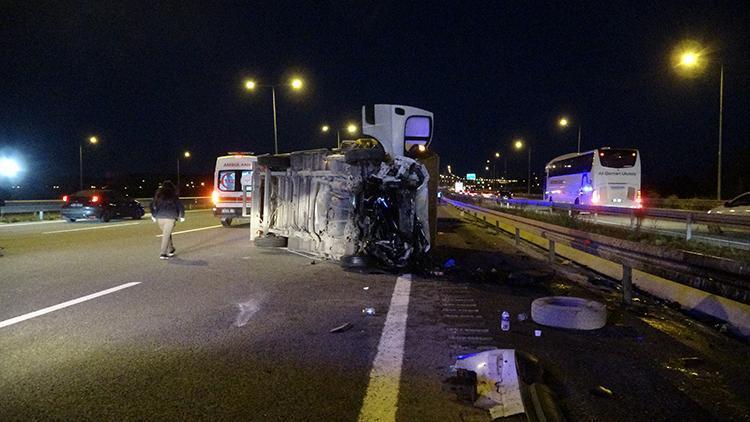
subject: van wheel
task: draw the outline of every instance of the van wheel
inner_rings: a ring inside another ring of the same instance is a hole
[[[270,234],[268,235],[259,237],[254,240],[255,247],[269,248],[278,247],[287,247],[287,238]]]
[[[231,226],[232,220],[232,218],[222,218],[221,221],[222,226],[227,227]]]
[[[104,222],[108,222],[111,220],[112,216],[110,211],[106,210],[104,210],[101,217],[101,221]]]

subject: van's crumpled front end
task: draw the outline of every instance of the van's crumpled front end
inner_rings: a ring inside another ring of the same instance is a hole
[[[251,229],[254,237],[269,234],[287,237],[289,249],[335,260],[350,257],[365,257],[376,262],[382,267],[397,269],[418,265],[430,249],[428,221],[428,172],[424,165],[408,157],[384,158],[383,153],[373,149],[371,154],[358,149],[353,153],[345,151],[315,150],[293,152],[288,157],[288,167],[284,167],[280,156],[259,157],[257,170],[253,176],[254,204],[264,204],[252,208]]]
[[[360,230],[360,245],[362,249],[358,252],[374,257],[382,264],[392,268],[403,268],[414,262],[421,260],[430,248],[428,221],[428,193],[427,184],[429,177],[426,168],[411,158],[398,157],[390,163],[383,162],[378,172],[367,177],[357,195],[361,199],[354,215]]]

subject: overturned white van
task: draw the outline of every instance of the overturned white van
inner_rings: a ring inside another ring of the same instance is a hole
[[[430,249],[429,211],[431,178],[437,181],[437,157],[428,150],[432,135],[433,113],[413,107],[393,105],[363,106],[363,134],[369,137],[342,143],[342,148],[298,151],[287,154],[259,156],[252,177],[252,190],[255,196],[251,213],[251,234],[258,246],[287,246],[293,250],[340,261],[347,266],[376,265],[398,269],[418,264]],[[428,168],[434,167],[434,176]]]

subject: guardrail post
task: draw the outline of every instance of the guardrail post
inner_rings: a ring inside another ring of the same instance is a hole
[[[635,228],[635,220],[636,222],[635,214],[634,210],[631,209],[630,214],[630,228],[633,229]]]
[[[44,219],[44,211],[39,211],[38,214],[38,218],[40,221]]]
[[[692,214],[688,214],[686,224],[686,240],[691,240],[692,236]]]
[[[548,258],[550,263],[554,263],[555,261],[555,241],[550,239],[549,242],[548,252],[549,252]]]
[[[623,303],[630,305],[632,301],[632,267],[627,265],[623,265],[623,274],[622,278],[623,294]]]
[[[520,245],[520,230],[519,228],[515,228],[515,243],[517,246]]]
[[[495,223],[496,228],[499,228],[499,220],[496,220]]]

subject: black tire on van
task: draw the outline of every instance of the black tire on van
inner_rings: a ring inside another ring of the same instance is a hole
[[[257,237],[254,241],[255,246],[264,248],[285,247],[287,246],[287,237],[277,236],[270,234],[269,235]]]
[[[230,217],[226,218],[221,218],[221,222],[222,226],[227,227],[231,226],[232,222],[233,219]]]
[[[274,170],[284,170],[288,169],[291,165],[290,158],[288,155],[264,155],[258,157],[257,162],[260,165],[268,167]]]

